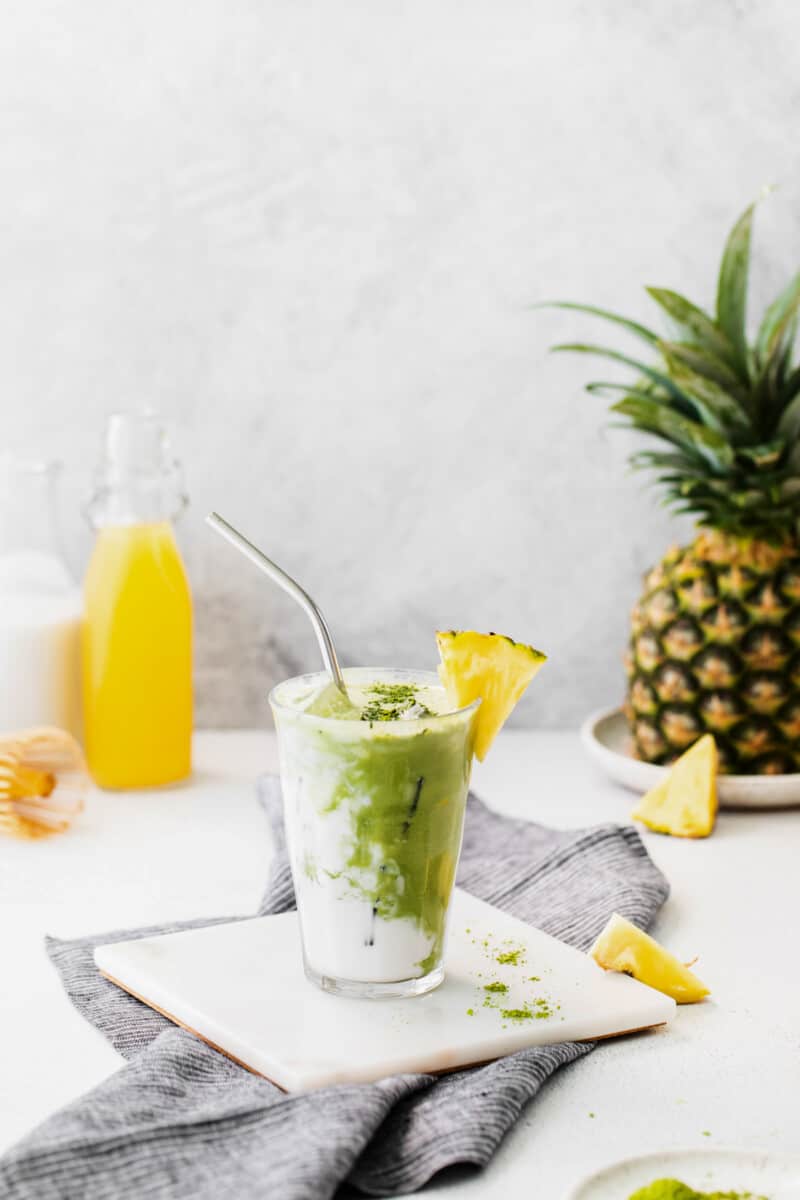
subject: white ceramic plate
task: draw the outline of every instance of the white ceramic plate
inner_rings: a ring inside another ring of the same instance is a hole
[[[612,780],[639,793],[647,791],[662,779],[668,769],[641,761],[632,756],[632,741],[627,721],[621,709],[609,709],[592,714],[581,727],[581,739],[589,754]],[[758,775],[722,775],[718,781],[719,807],[733,809],[770,809],[800,806],[800,773],[776,776]]]
[[[627,1200],[631,1193],[659,1178],[672,1178],[680,1180],[696,1190],[706,1192],[723,1191],[750,1192],[754,1198],[764,1196],[771,1200],[800,1200],[800,1157],[757,1151],[709,1148],[658,1152],[622,1160],[598,1171],[581,1181],[567,1200]]]

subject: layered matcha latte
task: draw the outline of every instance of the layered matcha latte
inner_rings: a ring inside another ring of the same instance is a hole
[[[324,674],[301,676],[275,687],[270,699],[278,733],[287,842],[300,920],[306,975],[326,990],[357,996],[418,995],[442,981],[447,917],[460,851],[472,757],[487,737],[481,710],[496,711],[488,684],[456,685],[443,654],[442,678],[427,672],[361,669],[345,670],[346,696]],[[527,660],[525,686],[544,656]],[[538,652],[508,643],[530,655]],[[495,636],[454,634],[442,637]]]
[[[325,676],[305,676],[278,687],[271,697],[279,736],[287,838],[301,924],[307,974],[331,990],[346,990],[348,980],[379,986],[371,990],[421,991],[436,983],[441,966],[447,912],[460,848],[478,702],[453,713],[435,676],[401,671],[346,670],[347,702]]]

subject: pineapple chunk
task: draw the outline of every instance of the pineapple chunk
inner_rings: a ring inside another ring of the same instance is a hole
[[[646,933],[619,915],[613,914],[589,953],[601,967],[629,975],[647,985],[672,997],[678,1004],[695,1003],[710,993],[708,987],[682,963]]]
[[[713,735],[706,734],[678,759],[665,779],[644,795],[632,812],[631,816],[653,831],[681,837],[706,837],[713,831],[717,810],[717,752]]]
[[[493,633],[482,634],[471,631],[449,631],[436,633],[441,662],[439,673],[452,704],[463,708],[479,698],[482,702],[477,717],[474,751],[478,759],[482,762],[496,735],[518,702],[531,680],[546,660],[546,656],[531,646],[516,643],[510,638]]]

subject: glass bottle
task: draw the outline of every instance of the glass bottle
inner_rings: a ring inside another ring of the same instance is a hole
[[[64,559],[57,521],[57,490],[61,464],[54,461],[27,461],[7,455],[0,457],[0,732],[11,732],[34,726],[56,726],[80,737],[80,593]]]
[[[164,428],[156,413],[115,414],[108,421],[105,454],[87,512],[97,534],[85,581],[82,648],[86,754],[91,772],[98,785],[109,788],[138,788],[171,783],[188,775],[191,768],[192,697],[192,608],[188,580],[171,524],[186,504],[179,464],[173,459]]]

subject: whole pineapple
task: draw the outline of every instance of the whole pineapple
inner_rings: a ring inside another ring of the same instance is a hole
[[[643,594],[634,608],[627,662],[628,688],[626,708],[639,756],[651,762],[668,763],[706,731],[715,734],[722,770],[733,773],[784,773],[800,771],[800,366],[792,365],[800,301],[800,272],[766,310],[753,343],[748,345],[745,321],[753,205],[738,220],[727,241],[720,268],[714,318],[673,291],[648,287],[649,296],[666,312],[674,331],[672,341],[637,323],[590,305],[557,304],[613,321],[647,343],[657,359],[651,364],[601,346],[569,343],[553,349],[599,355],[630,366],[636,373],[630,384],[594,382],[587,385],[589,393],[622,396],[611,407],[629,425],[666,444],[632,455],[632,465],[654,470],[671,506],[698,517],[699,533],[690,546],[672,549],[645,577]]]

